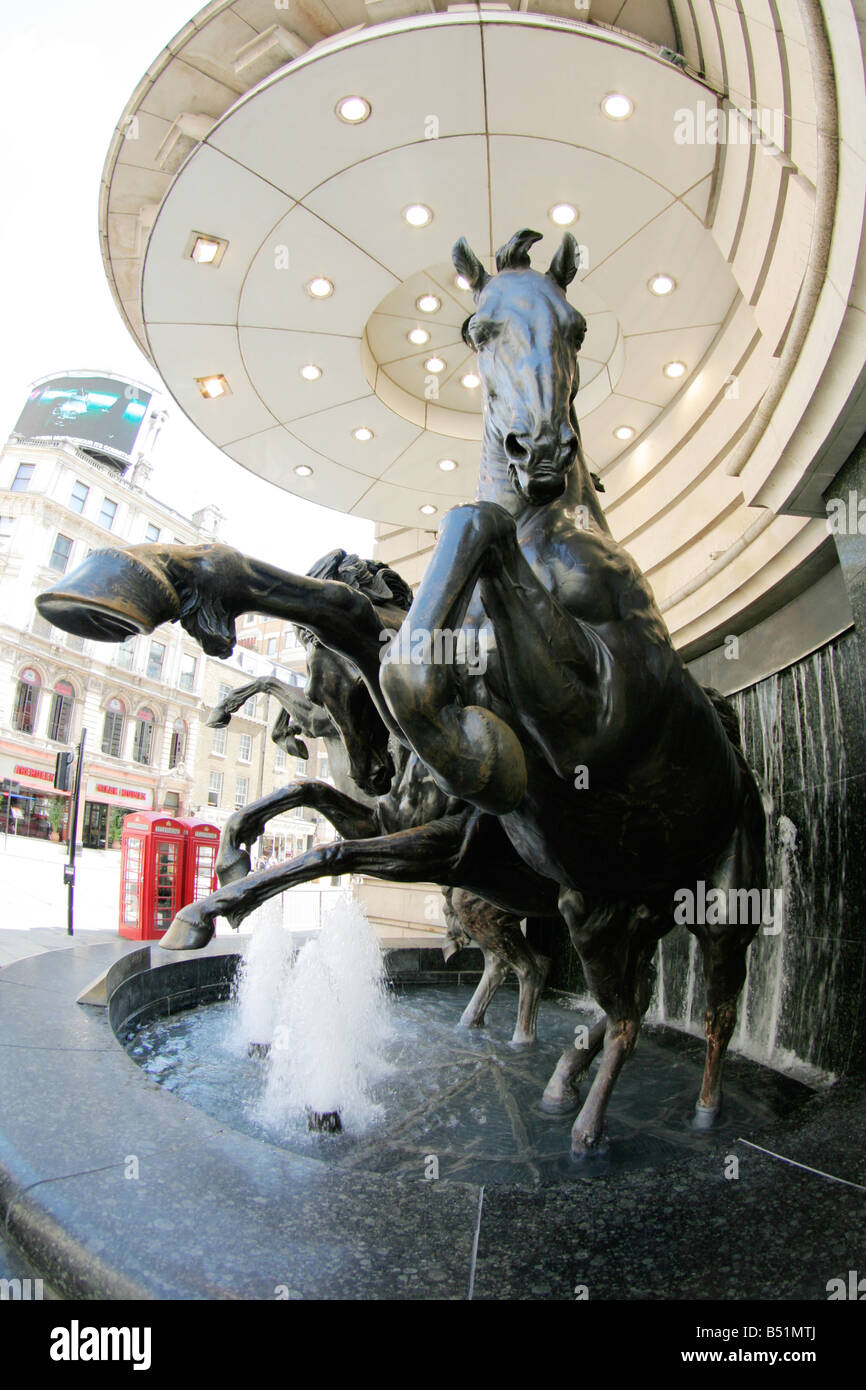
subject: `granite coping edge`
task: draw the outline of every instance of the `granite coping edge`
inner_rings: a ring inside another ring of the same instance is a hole
[[[206,976],[225,978],[224,958],[240,959],[237,939],[217,938],[205,952],[164,953],[152,950],[153,943],[122,941],[44,953],[29,958],[28,973],[33,973],[35,961],[50,969],[56,985],[50,990],[33,989],[34,1011],[57,1008],[58,994],[65,997],[71,1021],[84,1008],[115,1046],[90,1056],[126,1064],[139,1107],[152,1114],[153,1136],[160,1134],[160,1118],[181,1106],[189,1145],[200,1156],[206,1153],[218,1163],[226,1151],[247,1156],[251,1168],[262,1160],[288,1186],[295,1174],[325,1183],[330,1166],[316,1159],[303,1157],[215,1122],[212,1117],[154,1085],[126,1055],[108,1016],[112,999],[137,979],[150,978],[155,986],[150,999],[158,1003],[191,996],[196,991],[183,982],[177,990],[165,989],[171,975],[189,976],[185,966],[194,961],[198,987],[210,994]],[[34,1179],[27,1156],[5,1141],[0,1119],[0,1214],[3,1234],[63,1298],[118,1299],[200,1298],[194,1284],[165,1293],[156,1274],[135,1279],[119,1260],[110,1260],[92,1249],[92,1233],[83,1219],[79,1224],[64,1195],[106,1168],[61,1170]],[[389,977],[394,983],[467,982],[478,977],[478,970],[421,970],[422,953],[441,958],[439,947],[395,947],[408,958],[399,964],[389,960]],[[80,962],[82,951],[93,960],[95,978],[106,975],[108,1008],[76,1003],[82,988],[71,967]],[[395,1178],[355,1171],[351,1181],[372,1199],[395,1193]],[[41,1053],[37,1064],[61,1068],[71,1055],[60,1044]],[[214,1192],[197,1193],[203,1229],[207,1226]],[[93,1124],[87,1096],[83,1094],[80,1110],[81,1126]],[[472,1183],[453,1183],[454,1190],[464,1189],[473,1204],[479,1188]],[[4,970],[11,983],[17,968],[28,963],[16,961]],[[451,1296],[464,1297],[465,1283],[462,1276]],[[120,1019],[117,1028],[134,1021],[134,1014]],[[192,1194],[183,1193],[183,1205],[188,1208]],[[116,1127],[122,1122],[115,1113],[111,1121]],[[404,1196],[411,1198],[412,1186],[407,1184]],[[65,1214],[61,1221],[55,1208],[59,1205]]]

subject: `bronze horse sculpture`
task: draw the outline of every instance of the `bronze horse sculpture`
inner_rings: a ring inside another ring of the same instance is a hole
[[[235,926],[266,896],[319,876],[317,859],[304,856],[250,878],[250,847],[271,817],[298,806],[312,807],[330,821],[344,840],[375,839],[386,849],[388,834],[424,826],[446,815],[470,811],[439,790],[416,755],[394,740],[389,753],[389,735],[354,667],[303,629],[297,629],[306,647],[308,678],[304,692],[270,676],[237,687],[209,714],[208,726],[223,727],[249,696],[265,690],[283,706],[271,736],[279,745],[291,738],[301,756],[307,755],[297,736],[325,737],[335,786],[320,780],[295,781],[232,814],[223,829],[217,863],[220,892],[181,911],[175,933],[188,945],[190,932],[211,934],[215,917],[223,912]],[[519,978],[518,1008],[512,1047],[531,1046],[535,1041],[538,1006],[549,962],[529,945],[519,927],[522,912],[558,916],[553,885],[539,880],[534,898],[525,895],[516,901],[514,912],[498,907],[474,893],[443,884],[447,927],[445,954],[474,941],[483,950],[483,975],[461,1018],[461,1027],[483,1027],[487,1007],[511,968]],[[309,572],[320,578],[339,578],[367,594],[374,603],[393,600],[404,612],[411,604],[412,592],[397,573],[379,562],[364,561],[339,549],[322,558]],[[412,869],[413,878],[423,877],[423,864]],[[389,878],[380,861],[379,877]]]
[[[365,871],[460,885],[506,908],[531,885],[549,881],[582,963],[587,985],[606,1015],[601,1065],[571,1133],[578,1154],[601,1143],[606,1105],[622,1064],[632,1051],[649,998],[651,960],[659,939],[674,927],[674,893],[702,881],[725,890],[763,885],[766,830],[761,794],[741,750],[729,707],[696,684],[674,649],[648,584],[609,530],[583,455],[574,407],[585,322],[564,293],[577,272],[576,243],[567,233],[546,274],[531,269],[528,251],[539,235],[525,230],[496,253],[497,275],[491,276],[463,241],[454,248],[455,266],[470,284],[477,305],[463,332],[476,351],[485,397],[479,500],[447,513],[434,553],[408,615],[397,610],[385,627],[401,627],[391,647],[382,644],[383,610],[346,584],[288,573],[222,546],[141,546],[98,552],[36,602],[49,621],[85,636],[114,641],[176,618],[215,656],[231,653],[237,616],[253,610],[298,622],[357,668],[386,727],[411,748],[439,789],[464,809],[429,824],[389,835],[386,853],[372,838],[323,848],[293,861],[323,874],[364,862]],[[707,1057],[696,1119],[709,1124],[720,1108],[722,1060],[733,1030],[748,946],[759,925],[717,913],[688,925],[701,943],[707,992]],[[490,658],[483,672],[467,664],[405,661],[415,637],[444,630],[483,635]],[[547,1103],[557,1108],[586,1060],[570,1048],[547,1087]],[[196,945],[196,925],[176,920],[175,946]],[[489,892],[491,859],[498,872]]]

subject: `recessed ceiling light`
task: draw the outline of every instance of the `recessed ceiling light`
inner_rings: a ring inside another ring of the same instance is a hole
[[[373,438],[373,431],[367,427],[357,427],[353,432],[353,437],[360,442],[366,442]]]
[[[455,471],[458,466],[457,461],[447,458],[439,461],[438,464],[438,468],[443,471],[448,472]]]
[[[458,288],[463,291],[469,291],[471,288],[470,284],[466,276],[459,274],[455,277],[455,283]]]
[[[295,466],[294,470],[295,474],[302,477],[307,477],[313,475],[313,470],[309,465],[303,464]]]
[[[217,374],[209,376],[195,378],[203,397],[207,399],[214,399],[232,393],[224,374]]]
[[[623,120],[631,116],[634,109],[633,102],[625,95],[621,93],[608,93],[601,103],[603,112],[612,120]]]
[[[633,427],[627,425],[623,425],[614,430],[614,434],[617,439],[625,441],[631,439],[634,435],[635,431]]]
[[[405,220],[410,226],[417,227],[423,227],[429,225],[433,218],[433,214],[431,209],[425,205],[419,204],[412,204],[403,209],[402,214]]]
[[[437,511],[437,507],[432,504],[428,503],[420,506],[419,510],[422,514],[431,515]]]
[[[308,282],[306,287],[309,294],[315,298],[325,298],[330,296],[334,290],[333,282],[325,277],[315,277]]]
[[[440,357],[434,356],[427,359],[424,364],[427,371],[434,374],[438,374],[442,372],[446,369],[446,362]]]
[[[686,364],[680,361],[673,361],[666,364],[663,369],[664,375],[671,379],[676,379],[680,378],[686,373],[687,369]]]
[[[338,102],[336,108],[336,113],[341,120],[350,124],[358,124],[366,120],[371,113],[370,103],[361,96],[346,96]]]
[[[300,373],[303,378],[308,381],[314,381],[319,379],[322,375],[322,369],[318,366],[309,362],[300,368]]]
[[[573,205],[566,203],[560,203],[553,206],[549,211],[550,220],[556,225],[561,226],[571,226],[577,219],[578,215],[577,210]]]
[[[659,273],[651,278],[648,283],[649,290],[656,295],[663,296],[670,294],[676,287],[676,281],[669,275],[665,273]]]
[[[227,247],[228,243],[224,240],[210,235],[193,232],[191,246],[187,254],[195,263],[214,266],[219,264]]]
[[[475,390],[480,384],[480,379],[476,373],[466,373],[461,379],[461,383],[467,390]]]
[[[441,302],[439,298],[433,294],[429,293],[425,293],[416,300],[416,306],[421,312],[428,313],[433,313],[438,311],[441,307]]]
[[[424,329],[419,327],[411,330],[407,335],[408,340],[415,345],[424,345],[430,340],[430,333]]]

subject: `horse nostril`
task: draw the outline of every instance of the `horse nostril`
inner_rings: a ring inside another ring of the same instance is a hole
[[[529,457],[529,450],[521,444],[516,434],[510,432],[506,437],[504,443],[506,453],[511,460],[515,462],[522,462]]]

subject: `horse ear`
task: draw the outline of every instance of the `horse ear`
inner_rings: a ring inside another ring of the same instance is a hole
[[[496,252],[495,262],[498,271],[509,269],[530,268],[529,249],[538,241],[542,239],[542,235],[530,229],[523,229],[515,234],[509,241]]]
[[[566,232],[559,247],[552,260],[547,274],[564,292],[575,277],[577,273],[580,258],[577,244],[574,237],[571,233]]]
[[[465,238],[460,238],[452,249],[452,261],[457,272],[465,277],[475,298],[477,298],[491,277],[485,269],[481,262],[469,246]]]

